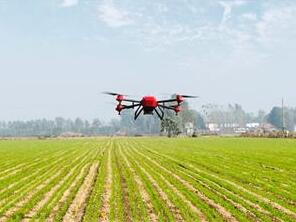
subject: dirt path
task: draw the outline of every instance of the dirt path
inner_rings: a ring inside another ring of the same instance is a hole
[[[171,175],[176,179],[180,181],[187,189],[193,192],[203,201],[213,208],[216,209],[219,214],[223,217],[225,221],[233,222],[237,222],[237,219],[233,217],[233,215],[222,206],[216,203],[212,200],[210,199],[194,187],[189,183],[183,179],[173,172],[160,165],[160,164],[149,157],[139,152],[135,149],[133,149],[134,151],[135,152],[147,159],[155,165],[164,171]]]
[[[124,177],[122,170],[121,171],[122,167],[121,163],[119,163],[118,158],[115,152],[114,156],[115,156],[116,165],[118,169],[119,173],[121,186],[123,197],[123,204],[125,219],[126,222],[130,222],[132,221],[131,216],[131,211],[129,199],[128,188],[125,176]]]
[[[61,171],[59,171],[49,178],[42,183],[40,184],[36,187],[23,198],[22,199],[22,200],[18,202],[15,206],[11,208],[6,212],[3,214],[5,215],[0,218],[0,222],[7,221],[5,220],[11,217],[11,216],[25,204],[30,201],[35,194],[45,187],[53,180],[58,177],[61,173]]]
[[[27,222],[45,205],[58,189],[73,175],[78,167],[78,165],[75,166],[75,167],[71,169],[65,177],[51,189],[48,193],[44,194],[43,199],[32,208],[24,217],[25,219],[21,220],[24,222]],[[87,159],[87,155],[86,155],[79,161],[79,159],[81,157],[77,157],[73,162],[77,162],[78,161],[81,162],[82,163]]]
[[[172,184],[162,175],[160,174],[158,174],[169,188],[172,189],[173,192],[185,203],[186,203],[195,214],[198,215],[199,219],[201,222],[205,222],[208,221],[205,215],[194,205]]]
[[[162,190],[154,179],[139,163],[138,166],[141,170],[146,176],[150,181],[156,190],[159,194],[159,195],[167,205],[168,206],[170,210],[173,214],[177,222],[178,221],[184,221],[178,208],[171,202],[166,193]]]
[[[100,212],[100,214],[99,221],[106,222],[108,222],[110,211],[110,202],[112,191],[112,169],[111,154],[111,150],[110,148],[108,152],[107,169],[107,176],[105,184],[105,188],[103,196],[103,201],[102,208]]]
[[[82,178],[84,176],[85,172],[86,171],[88,166],[86,164],[81,170],[79,174],[75,179],[68,189],[64,192],[62,197],[59,201],[57,205],[53,208],[47,220],[45,221],[50,222],[54,222],[54,221],[56,214],[58,211],[66,201],[69,196],[74,188],[76,187],[78,183]]]
[[[92,190],[95,179],[98,172],[98,168],[99,164],[95,164],[91,165],[89,172],[72,203],[63,219],[64,222],[74,221],[77,222],[81,221],[83,217],[85,208],[86,206],[86,201],[90,194]]]
[[[156,214],[154,209],[149,195],[145,189],[144,185],[142,181],[138,175],[137,175],[135,170],[131,167],[130,163],[127,159],[125,155],[122,152],[120,147],[120,153],[132,174],[134,178],[140,193],[143,201],[145,205],[151,222],[157,222],[158,220],[158,215]]]

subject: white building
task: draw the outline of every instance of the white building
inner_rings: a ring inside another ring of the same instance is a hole
[[[208,122],[207,127],[209,130],[209,131],[214,132],[219,132],[220,130],[219,125],[215,123],[209,123]]]
[[[248,123],[247,122],[246,127],[249,128],[255,129],[260,127],[260,123]]]
[[[194,124],[192,122],[188,122],[186,123],[185,124],[185,128],[184,126],[185,130],[186,135],[193,135],[194,133]]]

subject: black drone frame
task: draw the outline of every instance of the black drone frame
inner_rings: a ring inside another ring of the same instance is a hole
[[[177,102],[177,100],[175,99],[170,99],[172,100],[168,100],[158,101],[158,106],[152,110],[152,115],[154,111],[161,120],[163,120],[165,114],[164,111],[166,109],[175,111],[175,107],[177,106],[181,106],[179,102],[178,105],[174,105],[168,106],[164,103]],[[144,108],[140,101],[125,99],[124,99],[121,101],[127,102],[131,102],[134,104],[130,105],[122,105],[123,106],[121,111],[127,109],[133,109],[137,107],[137,108],[134,115],[134,120],[137,120],[140,115],[144,112]],[[119,104],[121,105],[121,103]],[[176,114],[177,116],[177,113]]]

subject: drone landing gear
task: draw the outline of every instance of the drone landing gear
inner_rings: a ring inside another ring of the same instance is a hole
[[[164,117],[164,111],[160,108],[159,107],[160,113],[157,109],[156,107],[155,111],[158,116],[162,121]]]
[[[134,120],[138,120],[137,119],[142,112],[143,111],[143,107],[141,106],[139,106],[136,111],[135,114]]]

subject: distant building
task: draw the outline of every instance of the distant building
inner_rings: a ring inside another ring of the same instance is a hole
[[[184,131],[185,129],[185,134],[188,135],[193,135],[194,133],[194,124],[191,122],[187,122],[186,124],[185,122]]]
[[[260,127],[260,123],[259,123],[253,122],[255,123],[247,123],[246,126],[248,129],[258,129]]]
[[[215,123],[207,123],[206,125],[209,130],[209,131],[214,132],[219,132],[220,130],[219,125]]]
[[[224,129],[232,129],[240,127],[239,126],[239,124],[237,123],[223,123],[221,124],[220,124],[219,128]]]

